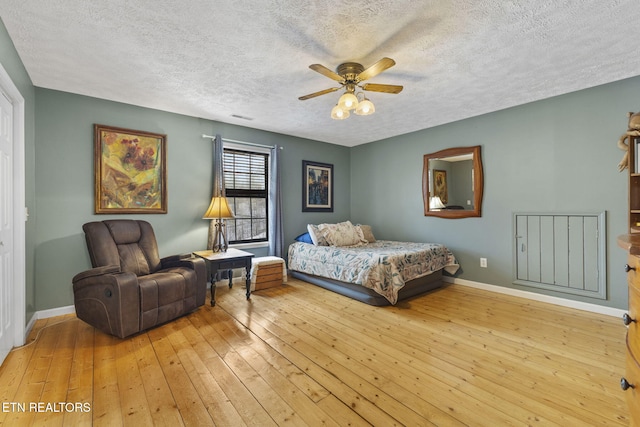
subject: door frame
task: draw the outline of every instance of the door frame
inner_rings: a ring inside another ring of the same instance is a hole
[[[25,193],[25,101],[22,95],[1,63],[0,65],[0,88],[9,98],[13,107],[13,225],[13,281],[14,285],[13,318],[13,347],[21,346],[25,343],[26,317],[26,223],[27,217]]]

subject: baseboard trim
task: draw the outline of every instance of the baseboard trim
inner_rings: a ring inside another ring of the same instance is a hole
[[[74,305],[69,305],[71,306],[67,306],[50,309],[38,311],[37,313],[37,319],[41,319],[59,316],[69,314],[75,314],[75,309]]]
[[[603,306],[595,304],[571,300],[563,298],[545,295],[532,292],[509,288],[472,281],[464,279],[448,277],[444,276],[443,281],[447,283],[451,283],[494,292],[552,304],[585,311],[617,317],[622,317],[626,310]]]
[[[25,334],[24,338],[25,342],[37,320],[53,317],[69,314],[75,314],[75,309],[74,305],[69,305],[71,306],[67,306],[44,310],[36,311],[27,324],[25,330]]]
[[[23,344],[26,343],[28,337],[37,319],[37,313],[35,313],[30,319],[25,328],[23,342]]]

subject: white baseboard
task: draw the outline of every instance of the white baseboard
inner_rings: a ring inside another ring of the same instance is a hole
[[[34,325],[37,320],[69,314],[75,314],[75,307],[72,305],[68,306],[50,309],[38,311],[32,316],[27,325],[25,329],[25,334],[24,338],[25,342]]]
[[[36,312],[37,318],[38,320],[62,315],[71,314],[75,314],[75,308],[73,304],[69,306],[55,308],[51,309],[43,310]]]
[[[575,309],[601,314],[617,317],[622,317],[626,310],[603,306],[595,304],[582,302],[520,290],[493,285],[457,278],[443,277],[444,282],[456,284],[508,295],[552,304]]]
[[[23,341],[22,344],[26,343],[28,337],[37,319],[37,313],[35,313],[31,318],[27,324],[24,333]]]

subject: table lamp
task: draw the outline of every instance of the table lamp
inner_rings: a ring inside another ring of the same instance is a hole
[[[228,245],[226,237],[224,219],[234,218],[234,215],[225,196],[220,197],[213,197],[209,207],[202,219],[209,219],[216,220],[215,227],[215,231],[212,249],[213,252],[226,252],[228,248]]]

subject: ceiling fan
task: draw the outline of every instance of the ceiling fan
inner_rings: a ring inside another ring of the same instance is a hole
[[[342,95],[337,105],[333,108],[331,116],[335,119],[343,119],[349,117],[349,110],[355,109],[356,114],[363,115],[372,114],[375,110],[373,104],[362,94],[363,99],[361,101],[356,97],[362,93],[355,94],[356,88],[369,91],[396,94],[402,92],[403,86],[397,85],[366,83],[362,84],[362,82],[376,76],[396,64],[392,58],[385,57],[366,69],[361,64],[353,62],[348,62],[341,64],[337,67],[335,72],[320,64],[311,64],[309,68],[340,83],[340,86],[327,89],[309,94],[298,98],[300,100],[305,100],[337,91],[345,87],[345,94]]]

